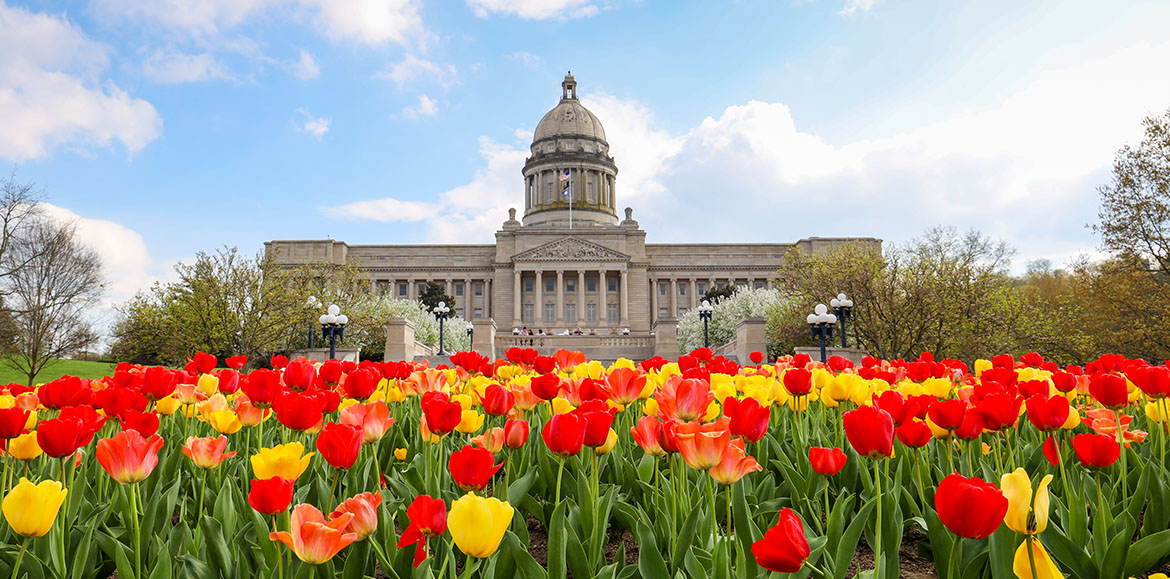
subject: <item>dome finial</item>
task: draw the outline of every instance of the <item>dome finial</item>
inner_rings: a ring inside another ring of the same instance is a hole
[[[566,75],[562,85],[563,89],[562,100],[577,100],[576,83],[570,70]]]

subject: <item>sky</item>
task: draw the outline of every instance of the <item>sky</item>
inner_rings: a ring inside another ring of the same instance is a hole
[[[733,2],[625,0],[105,0],[82,2],[0,0],[0,170],[42,188],[54,216],[77,221],[80,233],[107,261],[107,305],[123,302],[155,281],[173,279],[173,264],[228,245],[256,253],[271,239],[332,239],[361,243],[490,243],[510,207],[522,207],[522,167],[536,122],[559,100],[564,73],[572,70],[584,104],[602,120],[618,167],[617,204],[632,207],[650,242],[789,242],[812,236],[870,236],[901,244],[935,225],[974,228],[1017,247],[1016,267],[1042,257],[1059,266],[1081,255],[1101,255],[1091,225],[1117,149],[1141,139],[1141,118],[1170,109],[1168,1],[737,0]]]

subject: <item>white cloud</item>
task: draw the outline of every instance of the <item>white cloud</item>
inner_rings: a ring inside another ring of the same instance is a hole
[[[422,221],[435,214],[440,210],[437,205],[429,203],[413,201],[402,201],[392,198],[384,198],[376,200],[354,202],[337,207],[328,207],[324,209],[326,214],[335,218],[350,219],[368,219],[383,222],[415,222]]]
[[[443,65],[421,58],[414,54],[407,54],[402,61],[393,65],[384,72],[376,73],[374,77],[393,81],[401,88],[419,80],[428,80],[439,84],[445,87],[456,81],[456,68],[452,65]]]
[[[539,66],[541,62],[541,57],[538,55],[522,51],[507,53],[504,57],[509,60],[515,60],[521,62],[526,67],[531,68],[535,68]]]
[[[468,5],[477,17],[486,18],[493,14],[504,14],[531,20],[561,19],[594,16],[599,12],[599,8],[594,0],[467,0]]]
[[[648,107],[635,100],[623,99],[604,93],[586,93],[581,96],[582,103],[600,119],[611,148],[609,153],[619,161],[619,202],[623,204],[643,202],[665,192],[665,188],[659,179],[666,160],[678,153],[683,143],[683,138],[671,136],[668,131],[654,128],[654,115]]]
[[[294,120],[294,126],[298,132],[305,132],[311,134],[320,142],[324,135],[330,130],[331,119],[319,117],[314,117],[307,109],[302,107],[295,111],[304,118],[298,121]]]
[[[133,97],[110,81],[101,81],[101,75],[108,66],[108,47],[88,38],[64,17],[34,13],[22,8],[10,7],[0,0],[0,125],[0,157],[16,161],[41,158],[58,146],[106,146],[117,140],[131,153],[140,150],[160,134],[162,121],[151,103]]]
[[[847,0],[844,6],[838,13],[839,15],[846,16],[852,16],[858,12],[868,12],[876,4],[877,0]]]
[[[319,66],[311,53],[307,50],[302,49],[300,52],[300,58],[289,66],[291,73],[296,77],[303,80],[310,80],[318,77],[320,73]]]
[[[435,117],[438,113],[437,102],[425,95],[420,95],[418,103],[416,106],[403,108],[402,115],[407,118],[414,119],[422,117]]]
[[[152,81],[165,84],[174,84],[229,79],[230,77],[223,65],[211,53],[187,54],[176,52],[155,51],[143,64],[143,73]]]
[[[99,0],[98,12],[104,16],[145,21],[181,34],[190,39],[214,38],[239,26],[249,19],[272,13],[296,20],[307,15],[322,34],[333,41],[355,42],[368,45],[382,45],[389,43],[408,45],[424,34],[418,2],[414,0],[154,0],[147,2],[139,0]]]

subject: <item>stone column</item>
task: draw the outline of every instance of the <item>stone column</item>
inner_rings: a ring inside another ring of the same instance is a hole
[[[416,281],[414,278],[408,278],[408,299],[414,300],[418,300]]]
[[[767,284],[766,286],[768,290],[772,290],[773,288],[773,282],[772,278],[767,279]]]
[[[658,320],[658,279],[652,277],[650,278],[651,300],[651,310],[649,319],[652,325]]]
[[[470,320],[474,319],[473,312],[473,307],[474,305],[473,301],[472,280],[469,278],[464,278],[464,320]]]
[[[670,311],[668,317],[673,318],[677,318],[677,300],[678,290],[677,292],[678,285],[676,277],[672,277],[670,281],[670,286],[668,290],[670,297],[669,304],[670,302]]]
[[[564,296],[564,270],[557,269],[556,306],[555,318],[558,324],[563,323],[565,319]]]
[[[535,298],[534,315],[534,324],[538,321],[543,322],[544,320],[542,292],[543,292],[543,274],[542,270],[538,269],[535,272],[535,277],[534,294]]]
[[[579,327],[586,315],[586,307],[585,298],[586,294],[585,289],[585,270],[579,270],[578,275],[577,302],[576,308],[577,321],[576,323]]]
[[[691,296],[689,306],[694,307],[700,304],[699,297],[697,290],[697,281],[693,276],[690,280],[690,290]]]
[[[493,319],[494,308],[493,303],[494,296],[491,290],[491,286],[493,281],[493,277],[489,276],[484,281],[484,306],[485,318]],[[517,293],[519,292],[519,288],[517,288]]]
[[[598,285],[599,293],[598,300],[599,302],[598,325],[608,325],[607,302],[607,295],[606,272],[603,268],[599,272],[599,281]]]
[[[629,322],[628,304],[629,300],[628,287],[628,270],[619,270],[620,280],[619,294],[620,314],[620,322],[623,327],[627,326]]]
[[[496,359],[495,340],[497,330],[494,321],[487,319],[485,320],[476,320],[472,322],[472,327],[473,331],[472,338],[472,350],[492,359]]]
[[[522,322],[522,295],[523,289],[521,275],[521,271],[518,268],[514,270],[513,304],[514,308],[514,323],[519,324]]]

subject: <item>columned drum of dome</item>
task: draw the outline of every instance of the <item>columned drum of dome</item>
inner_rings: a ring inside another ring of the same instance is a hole
[[[569,225],[571,208],[573,228],[617,225],[619,221],[615,190],[617,170],[600,120],[578,101],[576,81],[569,73],[562,82],[562,97],[558,104],[543,117],[536,128],[530,156],[526,161],[523,171],[526,195],[523,225]]]

